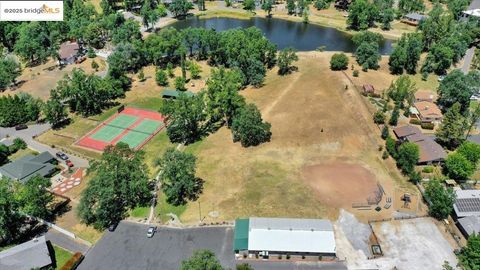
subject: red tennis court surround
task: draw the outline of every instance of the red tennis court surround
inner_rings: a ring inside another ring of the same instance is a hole
[[[160,113],[142,109],[127,107],[122,111],[112,116],[103,122],[76,142],[76,145],[91,149],[98,151],[103,151],[106,146],[110,145],[114,145],[120,141],[129,144],[130,147],[136,150],[141,148],[154,136],[164,128],[164,118]]]

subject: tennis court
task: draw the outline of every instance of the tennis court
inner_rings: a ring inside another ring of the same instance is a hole
[[[76,142],[77,145],[99,151],[103,151],[106,146],[110,145],[114,145],[119,142],[127,143],[132,148],[138,150],[144,145],[164,127],[164,119],[162,115],[157,112],[133,108],[125,108],[125,109],[111,117],[99,125]]]

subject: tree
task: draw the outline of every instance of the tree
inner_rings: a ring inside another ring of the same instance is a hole
[[[397,164],[402,170],[403,173],[407,175],[413,172],[416,165],[419,159],[419,147],[415,143],[405,142],[398,147],[397,156],[396,158]]]
[[[267,17],[271,17],[271,13],[273,6],[273,0],[265,0],[262,5],[262,9],[267,13]]]
[[[186,260],[182,261],[180,269],[181,270],[223,270],[222,266],[216,257],[214,253],[208,250],[196,250],[190,258]]]
[[[363,43],[373,43],[380,44],[383,40],[383,36],[380,34],[368,31],[362,31],[358,33],[354,35],[353,34],[352,40],[354,44],[358,46],[362,44]]]
[[[385,114],[380,110],[379,110],[375,112],[373,116],[374,123],[379,124],[384,124],[385,122]]]
[[[403,34],[400,40],[395,47],[389,59],[390,71],[394,74],[402,74],[404,69],[408,74],[415,74],[420,57],[423,47],[422,38],[420,34],[416,33],[411,33],[407,34]]]
[[[13,147],[18,150],[22,149],[26,149],[27,148],[27,144],[26,143],[23,139],[19,138],[15,138],[13,141]]]
[[[467,112],[470,104],[470,98],[473,94],[476,88],[480,87],[480,81],[478,80],[477,71],[472,72],[465,76],[462,71],[458,70],[454,70],[447,75],[440,83],[438,90],[439,93],[438,104],[443,108],[444,112],[451,108],[457,101],[460,105],[460,111],[463,113]]]
[[[184,205],[189,201],[193,201],[197,200],[199,195],[203,189],[203,180],[195,176],[196,164],[195,166],[196,158],[192,154],[181,152],[173,148],[167,149],[162,158],[158,161],[161,171],[161,187],[166,197],[167,202],[175,206]]]
[[[457,180],[466,180],[474,173],[475,169],[475,165],[459,152],[455,152],[448,155],[445,161],[444,169],[447,175],[451,178]]]
[[[12,57],[4,57],[0,62],[0,90],[5,88],[9,86],[10,84],[15,83],[17,77],[21,74],[21,70],[20,63],[19,63]]]
[[[181,143],[190,144],[202,138],[208,132],[208,126],[206,122],[207,114],[206,116],[205,104],[203,99],[204,95],[200,93],[194,96],[190,97],[181,92],[179,96],[176,100],[170,100],[164,101],[163,105],[159,111],[165,116],[166,120],[167,134],[171,142],[176,143]]]
[[[425,10],[424,0],[399,0],[398,7],[399,10],[401,14],[406,14],[412,12],[416,12]]]
[[[185,91],[187,90],[185,86],[186,82],[186,79],[183,77],[176,77],[174,82],[176,90],[181,91]]]
[[[66,109],[61,100],[60,95],[56,89],[52,89],[50,92],[50,99],[47,101],[43,107],[43,112],[45,116],[45,118],[54,128],[57,127],[62,123],[68,118],[68,115]]]
[[[190,74],[192,79],[197,79],[201,78],[200,74],[202,71],[200,65],[194,62],[190,62],[189,64],[189,68]]]
[[[467,245],[462,249],[460,254],[458,256],[460,263],[459,263],[462,268],[466,270],[478,270],[478,266],[480,265],[480,234],[476,233],[469,236],[467,241]]]
[[[8,157],[10,153],[10,152],[9,148],[4,144],[2,143],[0,143],[0,165],[6,164],[4,163],[8,161]]]
[[[452,60],[454,55],[454,51],[450,48],[440,43],[438,43],[433,45],[430,49],[424,64],[422,67],[422,71],[427,73],[434,72],[440,75],[445,74],[447,69],[452,65]]]
[[[171,4],[168,7],[169,10],[173,13],[174,17],[185,17],[190,9],[194,8],[193,7],[192,3],[187,0],[173,0]]]
[[[287,0],[287,10],[289,15],[293,15],[295,12],[296,8],[295,1],[293,0]]]
[[[19,189],[15,194],[20,205],[20,211],[24,213],[32,216],[37,218],[46,219],[51,216],[51,212],[48,206],[53,200],[53,195],[47,190],[51,187],[51,183],[50,179],[37,175],[36,175],[31,178],[23,185]]]
[[[397,106],[396,105],[389,120],[389,124],[392,126],[396,126],[398,122],[399,114],[400,116],[399,107]]]
[[[357,48],[355,52],[356,57],[358,64],[360,64],[364,70],[372,69],[376,69],[375,70],[379,68],[378,62],[381,58],[380,54],[379,53],[379,48],[377,43],[363,42]],[[362,1],[364,0],[359,0]]]
[[[386,145],[386,149],[389,154],[394,158],[396,158],[397,157],[396,142],[394,139],[389,136],[388,136],[385,143]]]
[[[245,0],[244,3],[244,9],[248,11],[254,11],[255,9],[255,1],[253,0]]]
[[[462,155],[473,164],[477,164],[480,159],[480,144],[475,143],[473,142],[465,141],[465,142],[461,144],[459,148],[457,149],[457,153],[458,153]]]
[[[15,53],[23,59],[31,64],[41,63],[46,61],[51,52],[50,50],[53,45],[49,39],[49,35],[48,30],[43,22],[33,22],[29,23],[23,24],[18,28],[18,38],[14,45],[14,49]]]
[[[263,122],[260,112],[254,104],[249,104],[242,108],[238,112],[233,118],[232,126],[231,128],[234,142],[240,141],[243,147],[256,146],[264,142],[269,142],[272,134],[270,130],[271,124],[267,122]]]
[[[131,43],[136,40],[140,40],[141,38],[140,26],[138,22],[132,19],[128,19],[118,27],[114,28],[111,36],[112,42],[115,45],[123,43]]]
[[[401,108],[410,107],[414,100],[414,93],[418,90],[415,83],[409,76],[403,75],[393,82],[387,90],[387,96],[393,100],[397,106]],[[404,103],[407,102],[407,105]]]
[[[468,0],[450,0],[448,1],[447,2],[447,6],[454,16],[455,19],[459,19],[460,16],[465,9],[466,11],[466,9],[470,3],[470,1]]]
[[[41,100],[33,98],[32,96],[26,93],[20,93],[11,97],[10,95],[0,97],[0,126],[5,127],[9,127],[17,125],[26,123],[29,121],[35,121],[38,119],[42,104]]]
[[[14,196],[14,188],[12,184],[12,181],[6,178],[0,178],[0,242],[7,244],[16,238],[19,231],[20,226],[22,219],[19,213],[19,206]]]
[[[291,65],[293,62],[298,61],[298,57],[294,48],[285,48],[279,52],[278,58],[277,60],[277,64],[279,68],[278,73],[279,75],[283,75],[291,73],[291,71],[296,69],[296,67]]]
[[[114,146],[110,145],[106,147],[100,160],[92,164],[88,171],[94,175],[82,193],[78,209],[78,214],[81,220],[88,225],[93,224],[95,228],[99,229],[108,227],[109,225],[122,219],[126,216],[128,211],[138,206],[145,206],[151,201],[152,197],[148,173],[148,169],[144,162],[144,153],[141,151],[135,151],[129,148],[127,144],[120,142]]]
[[[204,11],[206,10],[205,5],[205,0],[199,0],[197,3],[199,11]]]
[[[389,135],[390,137],[389,132],[389,130],[387,125],[384,125],[384,127],[382,129],[381,135],[382,139],[386,140]]]
[[[140,11],[140,14],[143,19],[143,23],[146,28],[148,28],[151,23],[152,25],[159,19],[160,15],[157,8],[157,2],[155,1],[149,0],[145,0]]]
[[[324,0],[315,0],[314,5],[314,7],[318,10],[320,10],[327,9],[330,3],[328,2],[330,1]]]
[[[157,84],[161,86],[167,86],[168,84],[168,78],[166,72],[164,70],[157,68],[156,72],[156,76],[155,76]]]
[[[331,57],[330,64],[330,69],[333,70],[345,70],[348,68],[349,60],[347,56],[343,53],[336,53]]]
[[[438,180],[431,180],[427,185],[425,189],[425,196],[429,204],[429,214],[433,217],[439,220],[447,218],[450,213],[451,213],[453,209],[453,205],[455,201],[455,195],[454,191],[450,188],[445,189],[442,185]]]
[[[465,137],[466,125],[465,118],[461,115],[460,110],[460,103],[455,103],[446,113],[440,125],[435,134],[438,142],[443,145],[450,149],[454,149],[460,145],[464,141]]]
[[[372,26],[373,26],[375,20],[378,15],[378,11],[375,5],[370,3],[366,0],[356,0],[351,3],[348,10],[349,15],[347,21],[348,27],[354,30],[365,30]]]
[[[309,19],[308,15],[309,13],[308,9],[305,8],[303,11],[302,16],[302,21],[304,24],[308,24],[309,23]]]

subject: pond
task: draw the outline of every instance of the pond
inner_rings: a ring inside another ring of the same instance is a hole
[[[305,24],[301,22],[295,22],[279,19],[254,17],[250,19],[240,19],[221,17],[202,19],[195,16],[190,18],[173,23],[171,26],[179,29],[183,29],[189,27],[195,27],[212,28],[218,31],[223,31],[234,28],[245,28],[254,26],[260,29],[265,35],[270,40],[277,45],[279,49],[290,47],[296,48],[299,51],[312,51],[321,46],[326,46],[325,51],[335,51],[354,52],[355,46],[351,39],[351,35],[333,28],[320,26],[312,24]],[[393,40],[384,39],[380,45],[380,50],[381,54],[391,54],[392,48]]]

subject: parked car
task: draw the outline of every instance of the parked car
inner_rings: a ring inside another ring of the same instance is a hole
[[[61,152],[57,152],[56,155],[57,157],[63,160],[68,160],[69,158],[65,153]]]
[[[115,230],[118,225],[118,222],[112,222],[110,226],[109,225],[108,229],[110,232],[116,231]]]
[[[25,124],[20,124],[16,126],[15,125],[15,130],[18,130],[16,131],[26,129],[29,127]]]
[[[65,162],[67,166],[71,168],[72,167],[74,167],[74,165],[72,161],[68,160],[65,161]]]
[[[148,228],[147,233],[147,238],[152,238],[155,233],[157,229],[157,227],[156,226],[152,226]]]
[[[438,77],[438,81],[440,82],[444,80],[446,76],[447,75],[441,75],[439,76]]]

